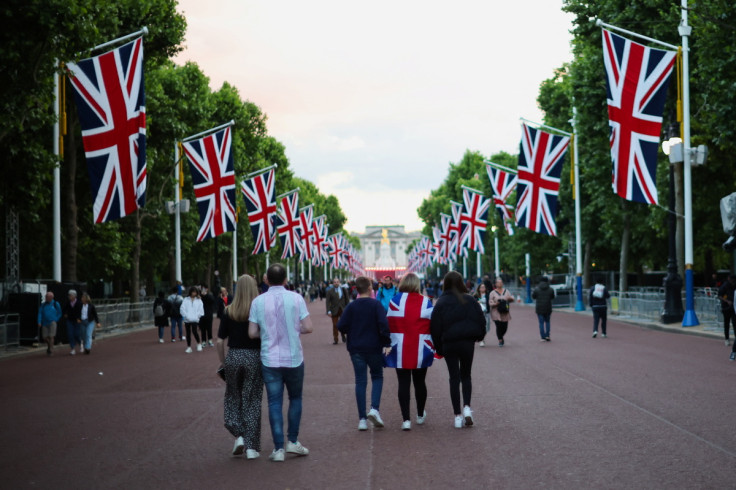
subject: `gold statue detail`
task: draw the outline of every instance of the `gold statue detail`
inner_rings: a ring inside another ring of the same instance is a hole
[[[388,230],[385,228],[383,228],[382,231],[381,235],[382,235],[381,245],[390,243],[390,241],[388,238]]]

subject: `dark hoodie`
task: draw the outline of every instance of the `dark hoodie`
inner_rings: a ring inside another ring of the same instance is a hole
[[[430,322],[430,327],[432,339],[436,352],[440,355],[444,355],[444,344],[454,342],[474,342],[483,340],[485,333],[485,319],[478,301],[470,295],[463,294],[461,299],[451,292],[445,290],[434,306]]]
[[[535,309],[536,313],[540,315],[548,315],[552,313],[552,301],[555,297],[555,291],[550,287],[548,282],[546,279],[542,279],[538,285],[534,290],[531,297],[536,300]]]

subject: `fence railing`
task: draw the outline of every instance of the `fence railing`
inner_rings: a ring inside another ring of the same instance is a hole
[[[649,288],[633,289],[627,292],[611,291],[610,313],[621,316],[658,322],[662,314],[665,300],[665,288]],[[694,309],[700,323],[706,330],[717,330],[723,327],[723,317],[716,289],[710,288],[696,288],[694,292]],[[569,289],[556,290],[556,296],[552,303],[554,307],[573,308],[577,300],[575,290]],[[510,293],[524,301],[526,297],[526,289],[519,287],[507,287]],[[586,307],[588,302],[589,290],[584,290],[583,296]],[[683,309],[685,306],[685,292],[682,290],[682,297]]]
[[[6,349],[13,347],[18,347],[20,344],[20,315],[17,313],[8,313],[6,314],[0,314],[0,346]]]
[[[101,331],[106,332],[121,328],[127,328],[140,327],[146,325],[153,326],[154,319],[152,302],[140,302],[136,303],[124,302],[116,302],[96,305],[97,311],[101,326]]]

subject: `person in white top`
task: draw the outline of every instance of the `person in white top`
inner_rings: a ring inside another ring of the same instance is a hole
[[[200,318],[204,316],[204,310],[202,301],[198,296],[198,290],[194,287],[190,287],[188,291],[188,296],[183,301],[180,308],[180,313],[184,322],[186,331],[186,341],[188,346],[185,352],[192,353],[191,344],[191,338],[193,334],[196,344],[197,351],[202,351],[198,331]]]

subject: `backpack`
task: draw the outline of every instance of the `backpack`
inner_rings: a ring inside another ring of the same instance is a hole
[[[505,314],[509,312],[509,306],[508,302],[504,299],[499,299],[497,303],[497,309],[498,313],[503,314]]]
[[[154,316],[159,317],[165,316],[164,315],[163,305],[164,304],[160,303],[156,305],[154,309]]]
[[[603,298],[604,296],[605,286],[601,284],[596,284],[594,288],[593,295],[596,298]]]
[[[171,303],[171,312],[170,314],[172,318],[177,318],[181,317],[180,310],[181,305],[183,301],[181,297],[177,295]]]

